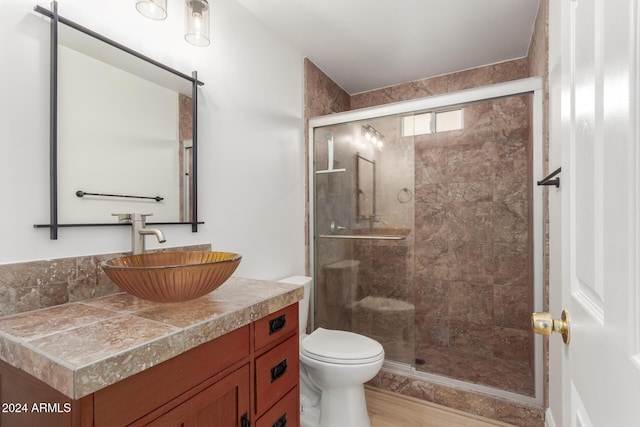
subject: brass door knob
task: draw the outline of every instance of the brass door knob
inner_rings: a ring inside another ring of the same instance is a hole
[[[560,320],[552,318],[551,314],[546,312],[534,313],[532,315],[532,328],[535,333],[546,336],[550,336],[553,332],[557,332],[561,334],[565,344],[569,344],[570,340],[570,336],[569,315],[564,309]]]

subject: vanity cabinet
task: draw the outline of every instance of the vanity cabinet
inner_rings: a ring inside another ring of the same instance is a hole
[[[170,426],[247,427],[251,426],[270,427],[299,427],[299,397],[298,308],[296,303],[155,366],[77,400],[71,400],[41,381],[5,363],[0,361],[0,394],[2,403],[25,403],[28,408],[40,402],[57,404],[60,410],[47,413],[4,411],[0,413],[0,425],[15,426],[45,425],[49,427],[128,426]]]

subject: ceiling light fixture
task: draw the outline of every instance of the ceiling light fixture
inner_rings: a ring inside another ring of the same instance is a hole
[[[210,44],[209,35],[209,29],[210,25],[209,16],[209,5],[207,0],[185,0],[185,39],[190,43],[196,46],[206,46]]]
[[[370,141],[373,146],[379,150],[383,148],[384,144],[383,142],[384,136],[376,129],[370,125],[363,125],[362,128],[362,134],[367,141]]]
[[[185,40],[193,45],[202,47],[210,45],[210,28],[209,5],[207,0],[185,0],[184,15],[184,26]],[[158,20],[164,20],[167,16],[167,0],[136,0],[136,9],[143,15],[151,19]]]

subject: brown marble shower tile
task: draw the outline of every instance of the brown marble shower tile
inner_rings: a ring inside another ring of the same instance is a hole
[[[450,336],[449,341],[451,350],[464,353],[470,353],[490,357],[494,355],[494,345],[493,341],[494,327],[487,325],[454,319],[449,320]]]
[[[444,177],[444,166],[436,165],[429,166],[425,166],[420,164],[416,164],[415,172],[415,177],[416,185],[429,184],[435,184],[440,182],[444,182],[445,178]]]
[[[449,320],[446,318],[433,317],[431,319],[429,331],[430,344],[437,346],[448,346],[450,342],[450,331]]]
[[[449,276],[450,263],[449,258],[449,243],[443,240],[419,241],[417,236],[416,240],[415,259],[415,273],[416,277],[428,277],[436,279],[447,279]]]
[[[479,143],[451,146],[447,147],[447,153],[446,166],[444,172],[444,182],[450,183],[457,182],[467,182],[488,181],[494,178],[494,166],[497,156],[497,148],[494,142]]]
[[[466,412],[488,417],[523,427],[544,427],[544,409],[525,406],[505,401],[482,394],[460,389],[455,389],[442,385],[432,383],[423,379],[411,378],[401,374],[387,371],[383,368],[369,384],[373,386],[396,392],[408,396],[439,404]]]
[[[511,202],[519,200],[528,200],[529,189],[528,184],[531,179],[527,159],[514,159],[500,162],[501,167],[496,169],[493,185],[493,201],[504,201]]]
[[[523,330],[530,330],[530,317],[533,310],[531,299],[531,291],[528,287],[522,286],[514,286],[494,285],[494,312],[495,320],[494,324],[499,327],[511,328]]]
[[[356,109],[370,107],[396,102],[395,95],[391,87],[355,94],[350,97],[350,109]]]
[[[485,85],[492,80],[492,70],[488,67],[481,67],[459,72],[448,75],[448,91],[453,92]]]
[[[505,328],[495,328],[494,356],[501,359],[516,361],[525,364],[529,363],[532,354],[533,336],[533,332],[524,330]]]
[[[525,95],[521,96],[511,96],[493,101],[495,120],[494,124],[496,133],[495,138],[500,141],[509,141],[515,139],[526,139],[530,131],[530,117],[528,96]]]
[[[438,76],[436,77],[419,80],[394,86],[391,87],[391,98],[396,102],[407,100],[411,100],[419,98],[431,96],[439,94],[447,93],[448,87],[448,76]]]
[[[507,172],[511,172],[514,177],[526,177],[528,170],[528,149],[529,143],[526,137],[510,138],[506,140],[499,141],[496,145],[497,162],[500,167],[497,169],[503,169],[502,166],[504,164]]]
[[[448,313],[449,289],[450,285],[447,280],[433,278],[429,276],[416,278],[415,303],[416,313],[428,314],[433,317],[447,317]]]
[[[470,364],[475,355],[463,354],[455,352],[444,345],[430,344],[432,345],[419,346],[416,356],[425,362],[415,368],[422,372],[427,372],[447,376],[451,378],[461,378],[461,375],[470,372]],[[466,359],[465,366],[461,368],[461,362]]]
[[[368,295],[390,298],[406,301],[413,300],[413,278],[410,276],[400,276],[373,274],[369,274],[366,276],[359,276],[359,282],[365,282],[369,291],[361,295],[358,299],[361,299]]]
[[[400,244],[396,241],[388,242],[381,241],[380,243],[372,243],[370,253],[370,259],[373,265],[374,271],[378,274],[406,277],[410,275],[410,253],[407,246]]]
[[[528,200],[522,200],[508,201],[506,200],[501,202],[495,202],[493,207],[494,241],[504,243],[528,243]]]
[[[521,427],[545,427],[545,411],[543,408],[529,407],[501,400],[496,400],[496,419],[500,421],[512,424]]]
[[[433,401],[434,385],[423,381],[392,373],[387,371],[381,370],[369,384],[383,389],[399,393],[408,396],[427,401]]]
[[[425,364],[417,367],[419,371],[433,373],[464,381],[496,388],[528,396],[533,396],[534,390],[534,382],[531,368],[528,363],[524,363],[476,354],[458,352],[444,347],[431,346],[425,349],[421,349],[417,356],[425,361]]]
[[[493,195],[493,191],[492,184],[487,181],[482,182],[467,182],[445,183],[436,185],[436,196],[437,202],[442,203],[477,202],[488,202],[492,201]]]
[[[440,385],[435,385],[434,398],[433,402],[439,404],[460,410],[469,413],[495,419],[496,413],[495,407],[493,399],[485,396],[471,394],[467,392]]]
[[[475,243],[457,242],[451,244],[449,256],[449,278],[452,280],[482,282],[488,282],[491,277],[490,271],[491,255],[491,244],[481,243]]]
[[[494,316],[494,301],[493,288],[485,284],[481,284],[465,282],[451,282],[449,286],[449,295],[448,314],[450,319],[455,319],[458,321],[466,321],[476,323],[491,324]]]
[[[493,243],[491,250],[491,270],[494,284],[507,285],[527,286],[531,284],[531,279],[529,276],[529,247],[528,243]]]
[[[421,185],[416,183],[415,188],[415,203],[437,203],[437,184],[429,184]]]
[[[444,147],[450,144],[450,136],[451,132],[440,132],[438,133],[432,133],[415,135],[412,140],[417,148],[433,148]]]
[[[447,132],[448,137],[451,144],[459,145],[466,144],[477,144],[495,140],[494,129],[494,111],[492,102],[482,102],[463,106],[463,116],[464,124],[462,129]]]
[[[527,57],[516,60],[503,62],[489,66],[492,77],[492,81],[489,83],[498,83],[510,81],[529,77],[529,66]]]
[[[445,227],[447,231],[447,237],[449,241],[454,242],[481,243],[490,242],[493,234],[492,225],[492,202],[464,202],[462,203],[450,203],[444,204],[446,214]]]
[[[338,112],[345,111],[350,109],[350,96],[332,80],[321,70],[306,57],[304,61],[305,104],[305,117],[308,118]]]
[[[433,146],[429,144],[415,143],[415,186],[430,184],[435,184],[445,182],[446,172],[446,163],[448,151],[446,147],[442,146]]]
[[[416,240],[421,241],[426,241],[440,239],[448,239],[449,227],[447,223],[448,216],[446,206],[439,203],[430,203],[428,204],[416,204],[415,228]]]

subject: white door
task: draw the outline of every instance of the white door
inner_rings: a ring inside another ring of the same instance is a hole
[[[570,313],[571,343],[565,346],[559,336],[550,336],[550,424],[558,426],[640,427],[640,354],[639,219],[638,96],[638,0],[550,0],[550,170],[562,166],[560,189],[550,189],[550,310],[556,319],[564,308]]]

